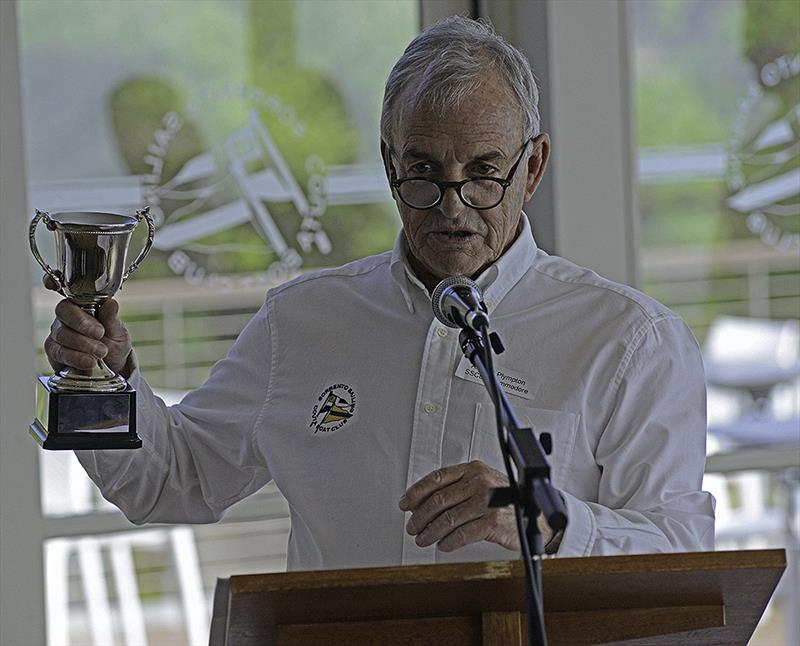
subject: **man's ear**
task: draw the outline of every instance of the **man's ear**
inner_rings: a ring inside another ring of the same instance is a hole
[[[380,147],[383,164],[386,176],[390,183],[398,178],[392,161],[390,148],[386,142],[382,139],[381,140]]]
[[[550,142],[548,133],[542,133],[533,139],[533,150],[527,161],[527,173],[525,193],[525,201],[527,202],[532,197],[539,185],[544,174],[550,155]]]

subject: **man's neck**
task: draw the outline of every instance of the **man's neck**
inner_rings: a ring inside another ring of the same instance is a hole
[[[408,262],[413,273],[425,287],[429,294],[431,294],[438,283],[442,280],[430,272],[410,253],[408,255]]]

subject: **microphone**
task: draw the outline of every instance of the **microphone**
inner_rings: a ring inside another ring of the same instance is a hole
[[[454,328],[471,329],[479,332],[490,324],[481,291],[475,282],[464,276],[453,276],[443,280],[436,286],[431,297],[433,312],[436,319],[446,326]]]

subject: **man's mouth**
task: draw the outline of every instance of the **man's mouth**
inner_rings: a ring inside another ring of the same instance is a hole
[[[432,233],[437,239],[449,241],[464,241],[477,234],[467,230],[456,230],[452,231],[437,231]]]

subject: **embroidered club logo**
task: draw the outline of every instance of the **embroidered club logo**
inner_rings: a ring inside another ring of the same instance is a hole
[[[354,390],[346,384],[335,384],[325,389],[320,395],[312,411],[310,427],[314,429],[314,433],[324,432],[324,433],[336,431],[346,424],[354,416],[356,404],[356,396]]]

